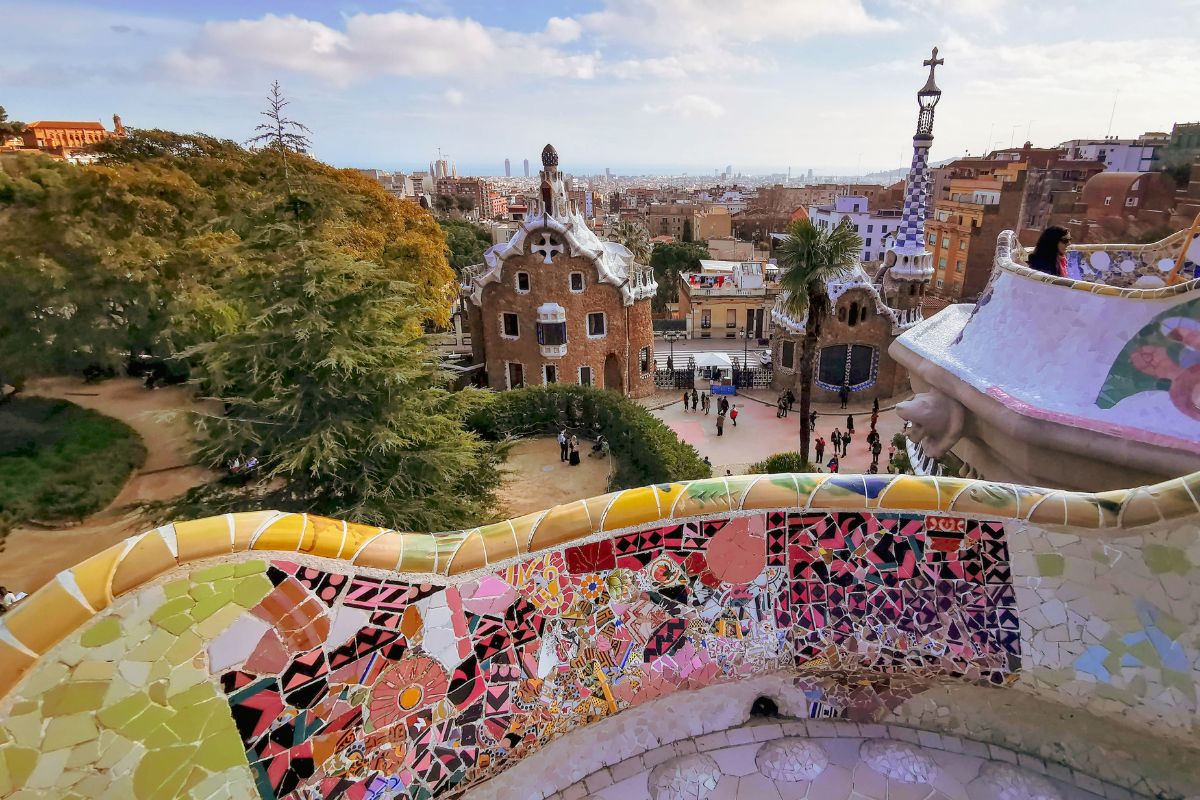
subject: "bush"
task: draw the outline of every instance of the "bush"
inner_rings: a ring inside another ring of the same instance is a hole
[[[616,392],[596,388],[561,384],[509,390],[495,394],[484,409],[469,418],[468,425],[483,436],[492,440],[556,432],[564,428],[586,436],[604,435],[609,442],[617,467],[610,484],[610,490],[711,477],[711,471],[692,446],[680,441],[674,432],[640,405]]]
[[[912,474],[913,470],[911,462],[908,455],[907,446],[907,437],[902,433],[898,433],[893,436],[892,443],[896,448],[896,452],[893,458],[893,464],[897,474]]]
[[[117,496],[132,472],[144,462],[145,450],[136,432],[121,422],[62,400],[28,397],[16,399],[0,408],[0,533],[30,520],[63,521],[80,519],[105,507]]]
[[[750,466],[747,474],[759,474],[788,473],[792,472],[801,473],[818,471],[815,466],[807,461],[797,452],[785,452],[772,455],[765,459]]]

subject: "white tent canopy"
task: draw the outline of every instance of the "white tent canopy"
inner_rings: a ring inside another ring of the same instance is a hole
[[[726,355],[719,353],[706,353],[703,352],[691,354],[697,368],[712,367],[723,369],[731,369],[733,365],[731,361]]]

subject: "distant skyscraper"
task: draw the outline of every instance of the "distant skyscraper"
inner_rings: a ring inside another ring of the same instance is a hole
[[[607,180],[611,180],[611,169],[607,167],[606,168],[605,172],[606,178]]]
[[[511,168],[510,161],[507,157],[504,162],[505,176],[507,177],[511,177]]]
[[[524,158],[524,176],[528,178],[530,174],[529,165],[529,160]]]
[[[727,165],[725,169],[725,174],[726,178],[728,178],[732,176],[732,169],[731,165]]]

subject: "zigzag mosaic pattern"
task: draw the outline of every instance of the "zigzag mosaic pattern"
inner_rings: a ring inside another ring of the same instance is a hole
[[[855,672],[879,676],[903,673],[909,694],[920,691],[920,676],[953,675],[998,685],[1012,679],[1021,662],[1015,601],[1002,525],[912,514],[772,512],[667,525],[551,552],[449,587],[329,573],[285,561],[272,561],[265,573],[273,588],[208,646],[208,659],[223,690],[262,798],[376,799],[442,797],[487,778],[546,742],[595,719],[674,691],[789,666],[809,674]],[[812,706],[824,716],[839,712],[816,699]],[[896,693],[896,685],[882,682],[878,691]]]

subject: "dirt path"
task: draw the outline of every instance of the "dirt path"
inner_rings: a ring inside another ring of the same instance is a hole
[[[554,437],[539,437],[520,441],[512,449],[504,468],[510,473],[498,492],[502,509],[501,518],[509,518],[547,509],[555,505],[603,494],[608,490],[609,458],[588,458],[592,442],[588,440],[581,440],[581,464],[572,467],[560,460],[559,447]]]
[[[135,513],[121,509],[136,501],[169,499],[216,477],[215,473],[189,464],[190,429],[185,414],[177,412],[168,419],[160,418],[161,413],[195,407],[191,387],[177,386],[148,391],[136,379],[120,378],[89,386],[71,377],[31,380],[22,394],[61,398],[122,421],[138,432],[148,452],[144,465],[129,480],[112,504],[77,526],[51,530],[15,529],[6,537],[0,557],[0,584],[30,593],[52,579],[59,571],[73,566],[109,546],[150,526]]]

